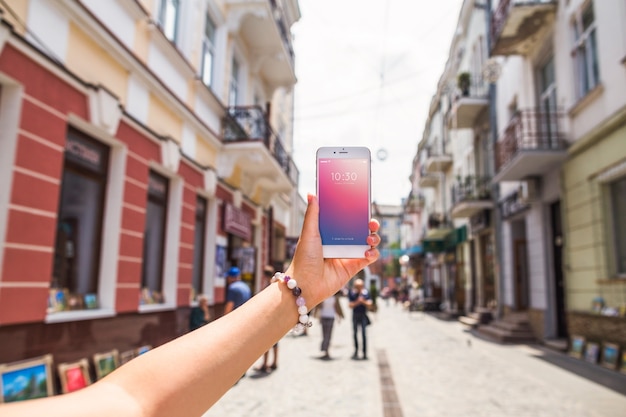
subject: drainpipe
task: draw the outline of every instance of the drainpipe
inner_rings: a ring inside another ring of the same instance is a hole
[[[503,271],[502,252],[502,215],[498,204],[500,195],[498,183],[491,183],[492,198],[494,202],[494,232],[496,257],[495,274],[495,280],[497,287],[497,304],[496,317],[500,319],[503,315],[504,291],[503,279],[504,275]],[[495,80],[489,80],[489,118],[491,142],[491,179],[496,175],[496,146],[498,138],[496,100],[496,89]],[[489,57],[491,57],[492,43],[491,30],[492,0],[485,0],[486,32],[487,49]]]

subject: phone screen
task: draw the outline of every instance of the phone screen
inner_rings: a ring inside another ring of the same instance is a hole
[[[369,233],[368,227],[370,204],[369,186],[370,176],[370,158],[356,157],[327,158],[320,156],[318,160],[318,197],[320,209],[319,227],[323,245],[367,245],[366,240]]]

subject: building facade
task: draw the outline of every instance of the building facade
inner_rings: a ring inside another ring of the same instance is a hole
[[[441,192],[442,185],[427,177],[429,154],[421,156],[428,147],[427,135],[422,138],[414,164],[414,194],[425,194],[424,208],[442,207],[452,222],[440,237],[421,224],[425,253],[450,252],[451,232],[465,225],[468,232],[466,243],[456,237],[456,271],[465,270],[465,312],[468,324],[481,325],[481,317],[471,314],[488,307],[497,320],[479,330],[502,341],[525,340],[568,341],[574,334],[594,343],[613,343],[626,348],[626,289],[623,264],[626,234],[623,219],[626,148],[625,121],[626,4],[619,1],[526,1],[504,0],[482,3],[467,0],[463,5],[449,59],[432,102],[448,103],[446,128],[451,138],[451,174],[440,175],[438,180],[459,180],[451,191]],[[440,105],[432,106],[425,131],[431,129]],[[452,192],[451,205],[441,204],[445,192]],[[441,88],[455,79],[457,88],[465,91]],[[427,243],[437,237],[444,243],[437,248]],[[450,276],[441,282],[451,282]]]
[[[456,316],[495,304],[495,296],[493,255],[493,230],[491,221],[493,205],[491,198],[488,150],[489,129],[488,86],[483,78],[482,69],[488,56],[485,30],[486,11],[476,6],[473,1],[463,3],[456,31],[450,46],[448,59],[432,100],[425,128],[414,162],[412,180],[414,194],[421,196],[419,234],[424,254],[420,260],[426,296],[452,316]]]
[[[502,295],[505,306],[510,310],[527,311],[535,336],[544,340],[567,338],[572,335],[583,335],[589,342],[626,344],[626,323],[624,319],[624,288],[620,264],[624,256],[622,218],[618,211],[626,196],[618,191],[626,173],[622,167],[626,154],[626,139],[620,127],[624,121],[625,33],[623,1],[544,1],[526,5],[516,2],[502,1],[494,6],[491,30],[493,37],[491,55],[504,56],[501,75],[497,82],[498,141],[496,145],[496,182],[500,183],[503,199],[500,204],[503,215],[503,258],[505,266]],[[602,306],[593,310],[594,300],[601,301]]]
[[[0,33],[0,339],[12,341],[0,345],[0,363],[50,353],[60,362],[110,349],[127,350],[142,346],[156,346],[188,331],[187,316],[197,294],[207,294],[215,317],[220,315],[225,296],[225,269],[240,266],[244,280],[256,291],[262,288],[262,270],[267,263],[279,270],[287,260],[288,244],[299,232],[301,200],[297,193],[298,172],[292,160],[293,87],[296,82],[290,27],[301,17],[297,0],[248,2],[200,0],[74,1],[29,0],[2,3]]]

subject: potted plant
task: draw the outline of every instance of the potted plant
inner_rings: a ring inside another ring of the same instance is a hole
[[[461,91],[463,96],[469,96],[470,82],[471,81],[470,74],[469,72],[462,72],[458,74],[458,76],[457,83],[458,87]]]

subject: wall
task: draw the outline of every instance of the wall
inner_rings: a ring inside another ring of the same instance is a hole
[[[612,279],[607,261],[608,252],[614,249],[607,236],[607,230],[610,226],[605,196],[606,191],[604,185],[596,180],[596,175],[623,160],[626,155],[626,110],[621,115],[621,127],[609,134],[595,138],[588,148],[581,149],[571,157],[564,167],[564,184],[565,194],[563,203],[565,236],[565,269],[567,276],[567,295],[566,304],[568,309],[587,311],[591,308],[591,299],[608,290],[598,281]]]

